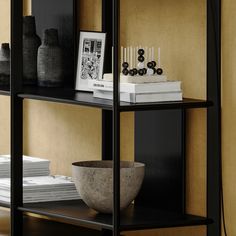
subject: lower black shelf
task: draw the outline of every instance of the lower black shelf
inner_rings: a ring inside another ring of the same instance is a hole
[[[51,235],[64,236],[66,235],[75,236],[81,235],[86,236],[101,236],[101,232],[96,230],[82,228],[82,227],[75,226],[58,222],[52,221],[47,220],[29,216],[24,216],[24,231],[23,235],[26,236],[53,236]],[[0,213],[0,235],[10,235],[10,213],[8,212],[3,212],[5,213]]]
[[[10,204],[9,203],[1,202],[0,200],[0,207],[9,208],[10,208]]]
[[[24,231],[23,235],[26,236],[50,236],[54,235],[61,236],[69,235],[70,236],[79,236],[77,235],[89,236],[93,235],[94,236],[101,236],[101,232],[96,230],[88,229],[63,223],[61,223],[44,219],[40,219],[35,217],[25,216],[24,219]]]
[[[112,216],[107,214],[100,214],[93,210],[87,207],[85,203],[81,200],[75,201],[54,202],[44,203],[26,204],[18,209],[24,212],[33,213],[58,219],[64,220],[68,223],[81,225],[85,227],[91,228],[95,227],[103,229],[107,229],[112,230]],[[138,230],[145,229],[164,228],[186,226],[202,225],[206,225],[212,223],[210,219],[203,217],[191,215],[182,215],[171,212],[161,211],[154,209],[136,206],[132,205],[126,210],[121,214],[121,231]]]

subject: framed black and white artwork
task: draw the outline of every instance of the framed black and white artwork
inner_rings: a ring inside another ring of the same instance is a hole
[[[105,33],[95,32],[80,32],[79,48],[78,59],[77,69],[76,82],[76,90],[85,91],[91,91],[93,90],[88,87],[88,80],[102,80],[103,74],[104,57],[105,49],[106,35]]]

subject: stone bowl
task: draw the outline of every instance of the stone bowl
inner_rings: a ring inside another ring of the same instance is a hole
[[[82,162],[77,162],[72,164],[72,174],[77,190],[81,197],[84,202],[91,208],[101,213],[112,213],[113,209],[113,182],[112,177],[113,171],[112,167],[113,163],[112,161],[84,161]],[[135,162],[121,161],[120,166],[120,210],[127,208],[137,195],[141,187],[144,178],[145,170],[145,164]]]

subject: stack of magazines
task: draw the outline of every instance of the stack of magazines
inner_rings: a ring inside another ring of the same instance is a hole
[[[44,202],[57,201],[70,200],[81,199],[77,191],[74,183],[70,177],[62,176],[57,176],[51,176],[29,177],[25,177],[23,180],[23,203]],[[0,181],[0,201],[6,203],[10,203],[10,178],[2,178]]]
[[[141,80],[138,80],[140,76],[133,77],[129,76],[121,76],[120,80],[120,101],[134,103],[160,102],[177,101],[181,101],[182,99],[181,81],[168,81],[165,76],[160,76],[160,79],[150,80],[148,82],[148,77],[152,76],[147,76]],[[94,91],[93,96],[97,98],[108,99],[113,99],[113,81],[108,81],[104,75],[104,80],[89,80],[88,87]],[[129,81],[128,78],[132,78]]]
[[[74,183],[71,177],[61,176],[58,175],[54,176],[50,175],[50,161],[48,160],[35,157],[23,156],[23,202],[25,203],[42,202],[59,201],[81,199],[77,191]],[[8,204],[10,203],[10,155],[0,155],[0,202]]]
[[[24,156],[23,157],[23,175],[24,177],[37,176],[46,176],[50,174],[50,168],[49,170],[50,162],[51,161],[43,159],[34,157]],[[10,155],[0,155],[0,178],[10,178]]]

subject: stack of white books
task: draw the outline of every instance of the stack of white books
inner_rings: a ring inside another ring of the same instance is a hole
[[[145,82],[139,81],[139,83],[129,80],[130,82],[126,83],[126,82],[120,82],[120,101],[134,103],[162,102],[175,101],[180,101],[183,99],[181,87],[181,81],[167,81],[165,78],[167,77],[162,77],[158,80],[157,78],[155,82]],[[88,85],[90,89],[94,90],[93,96],[97,98],[108,99],[113,99],[113,82],[106,80],[90,80]],[[123,76],[120,78],[126,77],[130,77],[128,76]],[[124,79],[120,80],[124,81]]]
[[[29,177],[25,177],[23,180],[23,203],[44,202],[57,201],[72,200],[81,199],[77,191],[74,183],[71,177],[61,176],[51,176]],[[0,201],[6,203],[10,203],[10,178],[2,178],[0,181]]]
[[[35,157],[23,156],[23,175],[24,177],[37,176],[46,176],[50,174],[50,168],[49,170],[50,162],[49,160],[48,160]],[[0,155],[0,178],[10,178],[10,155]]]

